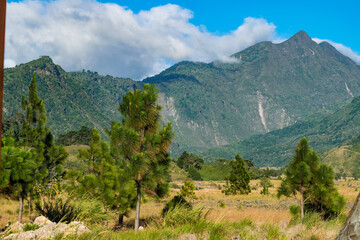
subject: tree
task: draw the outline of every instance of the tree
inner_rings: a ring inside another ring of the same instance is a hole
[[[97,129],[93,129],[91,142],[88,149],[80,149],[77,159],[85,163],[86,168],[84,168],[82,172],[72,172],[67,176],[76,176],[70,180],[72,180],[73,188],[82,196],[85,194],[89,194],[90,196],[98,198],[103,204],[105,210],[117,210],[119,213],[119,225],[122,225],[123,221],[123,216],[127,214],[129,209],[134,208],[135,198],[135,190],[134,192],[130,183],[124,177],[123,169],[121,169],[116,164],[110,152],[110,148],[107,142],[101,140],[100,134]]]
[[[41,162],[37,162],[32,156],[32,153],[29,151],[21,149],[15,146],[14,140],[11,138],[3,139],[3,144],[1,168],[0,188],[4,191],[8,191],[14,195],[19,198],[19,208],[18,221],[21,222],[22,220],[23,208],[23,201],[33,189],[34,187],[35,180],[33,176],[36,171],[40,166]]]
[[[259,193],[266,195],[270,194],[269,193],[269,190],[268,189],[273,186],[269,179],[265,177],[263,177],[260,182],[260,186],[263,187],[262,191]]]
[[[42,191],[40,192],[45,192],[45,189],[57,182],[59,182],[65,173],[63,166],[63,164],[68,155],[68,154],[62,146],[54,144],[54,138],[50,131],[46,126],[46,114],[45,105],[42,99],[38,97],[38,92],[35,77],[35,73],[34,71],[29,88],[29,94],[28,98],[23,95],[21,105],[23,110],[26,112],[24,122],[21,130],[20,145],[23,149],[31,151],[31,155],[34,162],[40,163],[33,176],[37,189]],[[31,194],[35,194],[33,192],[29,192],[29,206],[31,209]]]
[[[173,136],[172,127],[170,122],[160,130],[160,114],[161,106],[157,104],[158,95],[154,85],[145,84],[143,91],[138,89],[132,92],[128,92],[123,98],[123,100],[120,104],[119,110],[123,117],[122,123],[113,122],[110,134],[111,140],[112,155],[124,171],[128,178],[134,182],[137,194],[135,224],[135,230],[138,230],[139,226],[141,197],[145,192],[151,195],[163,196],[168,189],[170,157],[168,153]]]
[[[195,185],[191,182],[189,181],[185,181],[183,186],[181,187],[180,191],[180,195],[184,197],[189,197],[191,199],[196,199],[194,200],[198,199],[198,198],[195,193],[194,190],[196,189]]]
[[[296,198],[299,194],[300,215],[302,219],[305,213],[305,209],[322,212],[326,216],[339,213],[345,204],[344,198],[338,194],[333,182],[334,178],[334,173],[331,167],[324,164],[321,164],[317,155],[310,147],[306,139],[307,138],[302,138],[299,143],[296,149],[292,160],[285,171],[285,176],[278,191],[278,197],[283,196],[293,196]]]
[[[178,159],[176,163],[181,168],[187,170],[192,167],[195,168],[199,170],[201,169],[203,164],[204,164],[204,159],[203,159],[200,157],[194,155],[191,153],[190,155],[188,152],[184,151]]]
[[[247,167],[243,159],[238,155],[236,155],[235,160],[234,162],[234,160],[229,163],[232,169],[231,168],[230,176],[226,178],[226,189],[221,192],[224,192],[226,195],[231,194],[237,194],[238,192],[241,194],[247,194],[251,192],[250,185],[249,186],[250,178],[250,177],[247,171]]]

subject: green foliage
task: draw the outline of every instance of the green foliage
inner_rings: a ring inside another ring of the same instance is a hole
[[[308,211],[315,212],[313,211],[319,212],[326,218],[331,217],[340,213],[345,205],[344,197],[340,195],[334,185],[334,173],[331,167],[325,164],[321,164],[317,155],[309,146],[306,138],[302,138],[299,143],[292,160],[285,171],[285,177],[281,184],[280,188],[278,190],[278,195],[279,197],[283,195],[287,196],[299,194],[300,196],[301,217],[303,218],[305,212]]]
[[[177,208],[181,207],[182,208],[186,208],[191,209],[192,207],[191,203],[188,202],[183,195],[180,194],[175,196],[169,201],[168,201],[162,211],[162,215],[165,216],[169,210],[172,210],[177,207]]]
[[[170,209],[164,217],[163,226],[173,227],[178,226],[189,224],[193,224],[195,225],[202,224],[206,224],[206,216],[207,216],[209,212],[204,212],[203,208],[193,208],[189,209],[188,207],[184,207],[180,205],[172,209]]]
[[[83,162],[86,168],[78,171],[74,170],[70,171],[67,175],[68,180],[69,190],[76,192],[81,198],[86,195],[97,199],[102,203],[105,210],[115,210],[121,215],[126,215],[130,209],[134,207],[135,199],[135,191],[133,190],[133,186],[124,176],[124,170],[120,168],[120,166],[116,164],[110,153],[110,148],[106,141],[101,141],[101,137],[99,132],[97,129],[93,129],[91,142],[88,149],[80,149],[77,157],[79,161]]]
[[[28,223],[23,226],[23,231],[33,231],[39,228],[40,228],[40,226],[36,224],[35,224]]]
[[[224,208],[226,207],[226,204],[225,203],[221,201],[220,203],[219,201],[219,207]]]
[[[238,193],[243,194],[247,194],[251,192],[250,185],[249,186],[250,181],[250,177],[247,171],[245,163],[243,159],[238,155],[236,155],[235,160],[230,162],[230,165],[232,168],[230,175],[226,180],[226,189],[221,191],[227,195],[228,194],[236,194]]]
[[[14,140],[11,138],[5,138],[2,143],[1,170],[0,188],[4,191],[9,191],[19,198],[24,198],[33,190],[34,186],[34,180],[37,180],[34,176],[38,168],[40,167],[41,161],[35,161],[38,159],[34,159],[30,151],[24,150],[14,146]]]
[[[120,104],[119,110],[124,117],[121,124],[116,122],[112,122],[112,127],[110,132],[112,155],[127,175],[127,179],[132,180],[137,191],[137,208],[135,220],[135,230],[139,225],[139,210],[141,201],[142,189],[148,193],[162,197],[168,191],[168,183],[170,179],[169,171],[169,167],[171,160],[168,152],[170,148],[173,136],[172,127],[170,122],[160,130],[160,114],[161,106],[157,104],[158,95],[155,86],[146,84],[143,90],[137,90],[127,93]]]
[[[194,200],[198,199],[198,198],[195,193],[194,190],[196,189],[195,185],[191,182],[189,181],[185,181],[183,186],[181,187],[180,191],[180,195],[184,197],[187,197],[191,199],[196,199]]]
[[[71,200],[69,199],[65,201],[60,198],[57,198],[53,199],[48,199],[46,202],[45,200],[42,207],[40,202],[36,202],[36,209],[38,213],[47,218],[51,221],[58,223],[59,222],[63,222],[68,223],[77,219],[81,214],[81,210],[71,203]]]
[[[204,164],[204,159],[203,159],[200,157],[196,156],[191,153],[189,154],[188,152],[184,151],[177,160],[176,163],[180,168],[187,170],[190,168],[194,168],[198,170],[202,169],[202,165]]]
[[[82,126],[80,130],[76,131],[77,130],[73,130],[65,134],[60,134],[56,141],[57,143],[65,146],[76,145],[90,145],[91,142],[92,130],[86,126]]]
[[[203,180],[201,175],[198,170],[194,167],[190,167],[187,171],[188,171],[188,175],[187,176],[193,180],[196,181],[201,181]]]
[[[260,186],[263,187],[262,191],[260,193],[264,195],[268,195],[269,193],[269,187],[273,187],[273,186],[269,179],[267,178],[262,178],[260,182]]]

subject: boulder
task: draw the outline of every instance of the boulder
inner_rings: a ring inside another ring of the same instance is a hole
[[[360,239],[360,193],[359,193],[349,214],[349,215],[346,220],[340,231],[339,236],[338,234],[337,240],[345,240]]]

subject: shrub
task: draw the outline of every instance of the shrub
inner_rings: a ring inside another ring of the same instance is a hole
[[[169,210],[164,217],[164,221],[163,225],[167,227],[172,227],[184,225],[188,224],[192,225],[203,224],[201,223],[206,223],[206,216],[208,215],[209,211],[205,213],[203,212],[203,208],[198,208],[190,209],[186,207],[182,206],[177,206],[172,209]]]
[[[61,221],[64,222],[68,223],[75,220],[76,219],[80,216],[81,210],[70,203],[70,200],[63,201],[60,197],[56,199],[50,200],[44,202],[43,206],[41,206],[40,202],[36,202],[36,210],[42,215],[48,218],[49,220],[57,223]]]
[[[36,224],[32,224],[28,223],[24,225],[23,230],[24,231],[33,231],[39,228],[40,228],[40,226]]]
[[[176,195],[168,202],[166,204],[162,211],[162,215],[165,216],[168,212],[169,211],[174,209],[175,208],[180,208],[178,207],[190,209],[192,208],[191,202],[190,204],[182,195]]]
[[[219,202],[219,207],[224,208],[226,207],[226,204],[223,202]]]

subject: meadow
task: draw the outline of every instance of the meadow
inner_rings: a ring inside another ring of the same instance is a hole
[[[247,195],[224,195],[221,190],[225,182],[221,181],[195,181],[197,200],[192,200],[194,213],[181,213],[181,208],[170,220],[162,217],[161,212],[166,202],[178,193],[183,181],[179,180],[171,182],[170,194],[166,198],[158,200],[154,199],[145,199],[141,208],[141,225],[145,229],[138,232],[132,231],[135,212],[133,210],[124,220],[124,227],[115,231],[114,228],[118,217],[113,213],[107,223],[93,223],[86,218],[78,219],[87,223],[92,232],[77,237],[68,235],[67,239],[196,239],[335,239],[358,193],[359,181],[349,179],[336,181],[339,192],[346,197],[347,204],[345,210],[339,217],[326,221],[322,220],[318,214],[309,214],[302,220],[294,219],[289,211],[289,207],[297,203],[296,199],[283,197],[279,199],[276,196],[276,188],[280,185],[280,180],[270,180],[274,186],[269,189],[270,194],[265,196],[260,193],[261,189],[259,180],[252,180],[250,184],[252,189],[251,193]],[[8,223],[17,221],[18,202],[4,195],[0,199],[0,229]],[[29,215],[27,204],[25,204],[24,222],[29,222],[38,215],[33,212]],[[173,178],[180,178],[181,173],[173,171]]]

